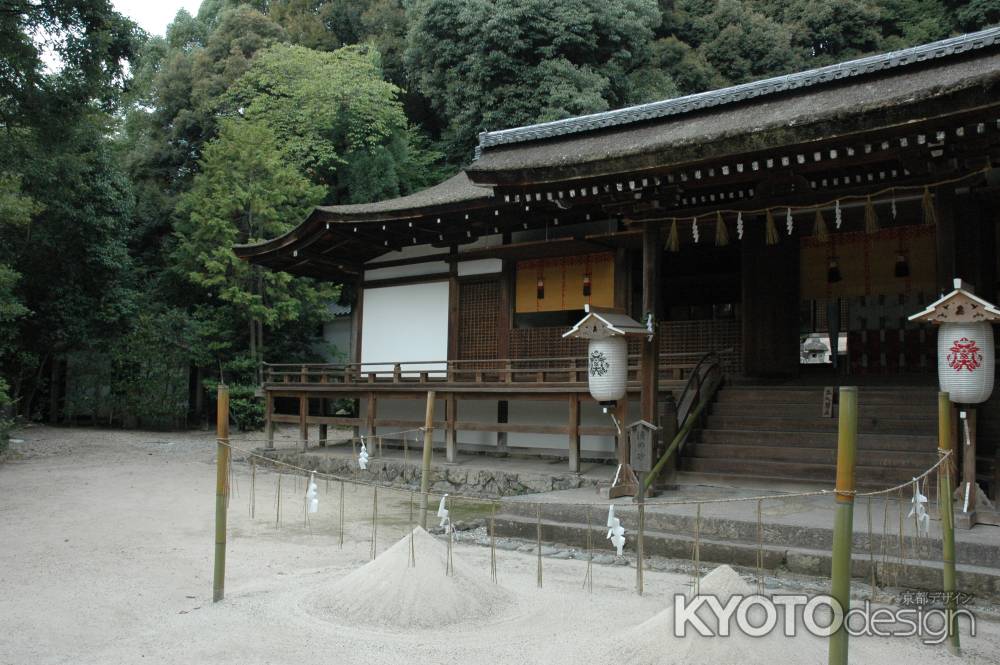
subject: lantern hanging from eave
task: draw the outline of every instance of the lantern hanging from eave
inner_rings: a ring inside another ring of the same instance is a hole
[[[953,291],[938,300],[921,312],[910,317],[910,320],[928,322],[938,325],[938,371],[940,390],[948,392],[952,402],[963,404],[977,404],[987,401],[992,394],[995,378],[995,367],[996,357],[993,324],[1000,319],[1000,309],[975,295],[960,280],[956,278]]]
[[[588,385],[591,396],[600,403],[613,402],[625,398],[628,376],[628,350],[626,338],[629,335],[644,335],[648,333],[647,328],[627,315],[613,310],[599,309],[585,306],[586,316],[562,336],[566,338],[588,339],[587,365]]]

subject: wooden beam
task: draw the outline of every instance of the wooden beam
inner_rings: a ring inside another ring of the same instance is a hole
[[[663,249],[661,241],[659,224],[650,222],[643,226],[643,310],[642,315],[644,323],[647,316],[653,316],[653,333],[643,339],[640,369],[641,387],[641,418],[655,425],[657,420],[657,411],[659,368],[659,344],[660,294],[662,278],[662,261]]]

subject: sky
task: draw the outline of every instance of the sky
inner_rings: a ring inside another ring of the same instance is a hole
[[[168,24],[172,21],[178,10],[183,8],[193,15],[197,14],[201,0],[113,0],[113,5],[118,12],[131,18],[150,34],[164,35]]]

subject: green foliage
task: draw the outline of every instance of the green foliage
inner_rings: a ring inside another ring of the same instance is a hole
[[[449,155],[454,159],[467,159],[478,132],[596,111],[668,95],[675,91],[668,77],[660,75],[659,88],[638,84],[651,61],[653,30],[660,24],[660,14],[654,0],[627,0],[611,3],[593,0],[423,0],[414,6],[405,59],[412,84],[427,98],[444,123]]]
[[[261,52],[245,75],[231,86],[227,95],[229,108],[240,110],[246,120],[263,124],[272,129],[283,150],[299,168],[328,189],[328,199],[355,202],[391,197],[417,190],[427,185],[431,162],[435,156],[422,147],[415,133],[408,128],[405,114],[398,98],[399,88],[383,80],[377,51],[360,47],[349,47],[328,53],[297,46],[278,45]]]
[[[4,127],[53,124],[78,113],[95,100],[109,108],[114,106],[125,81],[127,60],[133,55],[140,33],[133,23],[115,11],[110,0],[78,0],[74,2],[55,0],[5,0],[0,15],[0,104],[0,124]],[[56,55],[62,67],[57,74],[46,73],[46,52]]]
[[[182,196],[175,228],[176,244],[170,259],[179,275],[196,289],[194,316],[201,327],[206,353],[225,359],[242,344],[243,332],[259,321],[267,328],[276,329],[291,322],[314,330],[325,314],[324,304],[337,296],[332,287],[251,265],[236,258],[231,246],[271,238],[292,228],[319,199],[323,191],[285,161],[274,133],[264,124],[242,120],[223,121],[219,137],[206,147],[200,173],[195,178],[191,190]]]
[[[240,431],[260,430],[264,423],[264,406],[262,398],[257,395],[255,373],[258,364],[249,356],[236,356],[221,366],[221,372],[229,388],[230,398],[230,419]],[[216,396],[219,380],[215,377],[203,381],[208,394]]]

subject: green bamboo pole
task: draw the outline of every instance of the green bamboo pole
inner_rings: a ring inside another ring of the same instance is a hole
[[[229,490],[228,483],[228,473],[230,461],[229,436],[229,388],[224,384],[219,384],[217,391],[217,459],[215,546],[213,584],[213,602],[221,601],[224,597],[225,560],[226,552],[227,518],[226,504]]]
[[[939,500],[942,535],[943,589],[946,596],[946,608],[948,620],[948,642],[950,652],[954,655],[960,655],[960,638],[958,630],[956,613],[957,605],[955,595],[956,588],[954,524],[952,489],[952,470],[954,462],[954,450],[951,421],[952,407],[948,392],[938,392],[939,448],[941,454],[952,453],[952,457],[939,469]]]
[[[858,391],[856,387],[840,387],[836,484],[836,507],[833,542],[831,586],[831,597],[838,603],[845,614],[850,610],[850,591],[856,456],[858,427]],[[830,637],[828,665],[848,665],[848,633],[843,623]]]
[[[429,390],[427,394],[427,399],[425,416],[421,485],[420,516],[420,523],[422,528],[427,529],[428,498],[433,439],[433,421],[436,395],[434,390]]]

